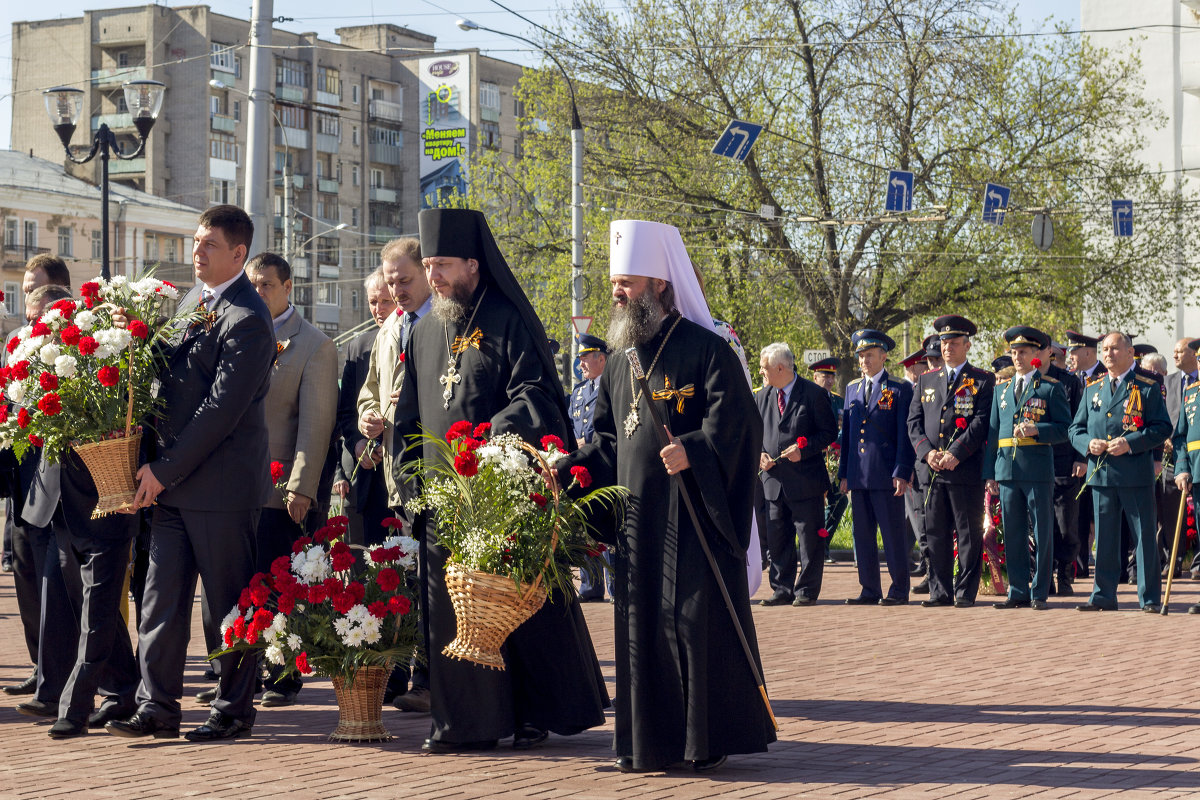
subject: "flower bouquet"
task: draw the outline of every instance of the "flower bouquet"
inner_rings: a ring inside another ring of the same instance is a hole
[[[980,592],[984,594],[1007,595],[1007,567],[1004,549],[1005,544],[1001,510],[998,496],[985,492],[985,528],[982,542],[983,546],[982,561],[983,567]]]
[[[414,467],[425,476],[418,505],[433,512],[433,530],[439,544],[448,551],[446,580],[458,624],[456,638],[442,653],[499,670],[506,668],[499,649],[509,634],[538,610],[552,591],[574,592],[572,566],[582,567],[600,579],[603,547],[591,539],[588,515],[594,506],[613,505],[626,495],[623,487],[599,488],[573,500],[553,484],[548,491],[542,474],[567,452],[558,436],[543,437],[540,452],[513,434],[491,435],[491,424],[460,421],[451,426],[444,439],[424,434],[420,437],[435,444],[436,458],[420,460]],[[572,467],[569,489],[587,490],[592,480],[585,467]]]
[[[415,566],[418,543],[402,533],[402,522],[394,517],[383,520],[390,533],[381,546],[366,548],[348,545],[345,541],[346,517],[334,517],[312,535],[296,539],[291,557],[281,556],[272,563],[269,574],[257,573],[220,626],[225,648],[210,655],[210,659],[232,651],[261,651],[268,662],[285,668],[285,673],[317,674],[332,678],[338,696],[341,719],[330,739],[345,741],[377,741],[391,738],[380,718],[383,690],[392,664],[410,660],[417,644],[417,615],[411,612],[415,594],[406,576]],[[354,549],[364,550],[365,569],[356,575]]]
[[[171,284],[148,276],[132,281],[118,275],[110,280],[96,279],[81,286],[82,300],[62,299],[52,304],[36,321],[17,330],[7,343],[8,366],[0,370],[0,384],[8,401],[18,408],[15,414],[0,406],[0,445],[11,446],[19,459],[31,447],[42,447],[42,457],[51,463],[61,460],[67,447],[74,448],[90,472],[100,495],[93,519],[129,506],[132,499],[141,431],[133,423],[151,414],[158,402],[151,388],[158,372],[159,345],[170,334],[172,321],[162,316],[166,306],[179,298],[179,291]],[[113,323],[113,312],[123,308],[127,322],[122,328]]]

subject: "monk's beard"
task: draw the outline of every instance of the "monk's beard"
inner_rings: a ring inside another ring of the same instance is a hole
[[[435,290],[432,295],[431,308],[436,317],[447,323],[461,323],[466,320],[472,293],[470,289],[463,284],[455,283],[450,286],[450,293],[449,297],[444,297]]]
[[[643,345],[651,339],[659,330],[665,314],[653,292],[649,288],[636,298],[630,299],[624,307],[613,305],[608,334],[609,347],[621,352],[630,347]]]

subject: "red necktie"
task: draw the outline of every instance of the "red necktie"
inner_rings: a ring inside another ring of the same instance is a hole
[[[782,416],[784,412],[785,406],[785,400],[784,395],[782,390],[780,390],[777,395],[777,403],[780,414]]]

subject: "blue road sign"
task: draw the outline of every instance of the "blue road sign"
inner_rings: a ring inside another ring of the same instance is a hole
[[[904,212],[912,210],[912,193],[914,182],[914,172],[898,170],[892,170],[889,172],[885,208],[886,212]]]
[[[735,119],[730,122],[715,144],[711,152],[716,155],[728,157],[742,163],[749,154],[751,148],[763,130],[764,126]]]
[[[1114,235],[1118,237],[1133,237],[1133,200],[1112,200],[1112,215]]]
[[[988,224],[999,225],[1003,224],[1006,211],[1008,207],[1011,189],[997,184],[987,183],[985,187],[983,210],[983,221]]]

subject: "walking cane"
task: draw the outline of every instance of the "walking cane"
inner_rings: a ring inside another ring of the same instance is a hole
[[[774,729],[779,730],[765,687],[764,682],[734,607],[726,585],[704,534],[690,494],[681,474],[677,472],[673,477],[689,514],[699,542],[724,601],[754,679]],[[657,407],[652,401],[652,395],[636,350],[631,347],[624,351],[649,407],[653,423],[661,445],[665,447],[670,444],[671,436]]]
[[[1161,610],[1162,616],[1167,616],[1171,588],[1176,560],[1178,552],[1183,521],[1186,509],[1186,502],[1190,493],[1190,491],[1181,493],[1180,505],[1177,516],[1177,521],[1168,571],[1166,587]]]

